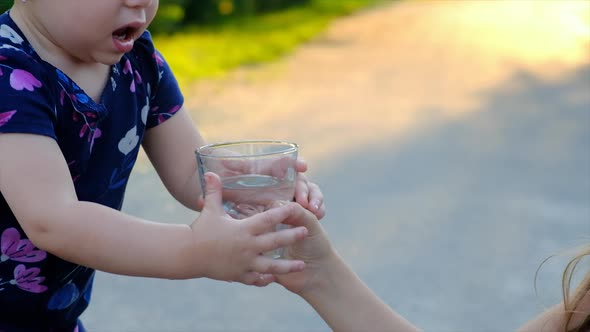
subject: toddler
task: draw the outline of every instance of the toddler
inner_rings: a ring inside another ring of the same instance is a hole
[[[234,220],[224,212],[221,203],[221,183],[216,175],[208,172],[203,201],[193,150],[205,143],[183,107],[183,98],[173,74],[160,53],[156,50],[146,29],[154,17],[158,6],[158,0],[17,0],[8,12],[0,16],[0,331],[85,331],[78,318],[89,304],[95,269],[125,275],[175,279],[204,277],[253,285],[264,286],[274,281],[274,275],[303,270],[302,260],[274,260],[258,253],[293,244],[307,235],[306,227],[295,227],[277,232],[265,232],[273,224],[294,221],[305,207],[320,219],[324,214],[323,195],[317,186],[298,173],[295,202],[240,220]],[[182,204],[201,213],[191,225],[151,222],[120,212],[127,182],[137,156],[141,144],[167,190]],[[298,161],[298,172],[306,171],[306,163]]]

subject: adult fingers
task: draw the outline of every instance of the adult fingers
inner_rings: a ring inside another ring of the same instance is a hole
[[[299,227],[303,226],[308,230],[308,234],[313,234],[315,227],[318,227],[319,223],[318,221],[318,217],[310,211],[302,208],[299,209],[288,218],[281,222],[285,225],[288,225],[292,227]]]
[[[258,236],[256,238],[257,249],[261,252],[266,252],[277,249],[289,246],[302,239],[308,234],[308,230],[304,227],[300,226],[300,227],[289,228],[278,231],[265,233]]]
[[[276,225],[280,224],[284,220],[297,213],[298,206],[294,203],[288,203],[284,205],[275,207],[242,220],[242,224],[249,228],[251,234],[256,235],[264,233],[274,229]]]

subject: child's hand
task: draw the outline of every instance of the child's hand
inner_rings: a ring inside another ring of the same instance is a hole
[[[301,159],[298,159],[296,163],[296,168],[297,174],[295,192],[295,201],[313,213],[319,220],[325,216],[325,207],[322,193],[317,184],[308,181],[304,173],[307,169],[307,163]]]
[[[274,275],[278,275],[303,270],[305,263],[299,260],[273,259],[260,254],[291,245],[304,238],[307,234],[307,229],[303,227],[295,227],[275,232],[266,232],[276,225],[296,215],[300,215],[303,208],[297,204],[293,203],[278,207],[269,210],[241,220],[234,219],[225,213],[222,204],[222,185],[218,176],[213,173],[206,173],[206,191],[204,207],[199,217],[191,226],[193,232],[194,242],[193,254],[197,257],[194,268],[195,274],[214,279],[228,281],[237,281],[248,285],[265,286],[274,281]]]

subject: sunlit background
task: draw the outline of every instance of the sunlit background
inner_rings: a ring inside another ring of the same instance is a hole
[[[566,250],[590,240],[590,1],[507,1],[402,1],[389,3],[332,22],[325,31],[292,53],[268,64],[242,67],[225,76],[184,85],[187,105],[195,122],[209,142],[251,138],[271,138],[298,142],[310,167],[309,176],[322,186],[329,210],[323,224],[337,249],[374,291],[396,310],[426,331],[510,332],[560,299],[560,274],[567,259]],[[98,273],[93,302],[83,318],[91,331],[327,331],[327,327],[305,302],[276,285],[261,289],[207,280],[171,281],[121,277]],[[137,165],[128,192],[124,210],[146,218],[168,222],[189,223],[198,215],[181,207],[169,197],[144,156]],[[535,293],[535,273],[545,258],[558,254],[540,269]],[[183,72],[183,66],[176,65],[174,71]]]

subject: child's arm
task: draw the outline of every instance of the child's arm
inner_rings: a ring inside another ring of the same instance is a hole
[[[173,117],[157,126],[146,131],[142,145],[163,183],[172,196],[183,205],[196,211],[200,211],[202,202],[198,203],[202,196],[200,182],[197,167],[195,151],[198,147],[205,145],[205,141],[193,124],[188,112],[182,107]]]
[[[154,223],[127,215],[118,211],[94,203],[78,201],[67,165],[56,142],[52,139],[44,136],[25,134],[0,134],[0,190],[27,235],[36,246],[68,261],[105,271],[119,274],[151,277],[178,278],[206,277],[254,284],[267,283],[270,279],[259,279],[262,273],[283,273],[304,268],[301,261],[274,260],[257,254],[290,244],[305,236],[306,232],[304,228],[286,230],[276,233],[263,234],[260,230],[285,220],[302,208],[295,204],[286,205],[240,221],[230,219],[223,211],[221,204],[221,183],[216,176],[209,174],[207,199],[204,210],[191,226]]]

